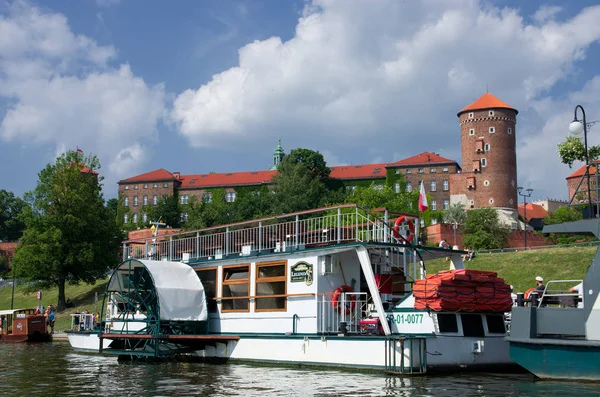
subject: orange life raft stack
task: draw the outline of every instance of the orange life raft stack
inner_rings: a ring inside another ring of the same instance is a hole
[[[415,301],[415,309],[430,309],[436,311],[487,312],[508,312],[512,309],[511,287],[504,283],[504,279],[498,278],[496,272],[472,270],[455,270],[443,271],[436,274],[427,276],[425,280],[416,280],[413,289]]]

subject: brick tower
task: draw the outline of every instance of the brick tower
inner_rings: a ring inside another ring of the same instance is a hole
[[[459,119],[461,138],[462,168],[463,173],[452,175],[450,190],[451,203],[462,202],[467,209],[487,207],[491,207],[517,212],[517,184],[516,145],[515,131],[517,111],[491,94],[486,93],[474,102],[460,111],[457,115]]]

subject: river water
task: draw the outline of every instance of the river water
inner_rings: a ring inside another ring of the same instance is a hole
[[[476,396],[480,397],[493,396],[600,396],[600,385],[588,383],[536,381],[533,376],[525,374],[467,374],[447,376],[401,377],[340,371],[291,369],[239,364],[215,365],[199,363],[169,362],[148,364],[140,363],[118,363],[116,357],[74,353],[67,342],[55,342],[51,344],[0,344],[0,396],[86,396],[257,396],[317,396],[321,397],[362,396],[401,396],[405,397],[426,396]]]

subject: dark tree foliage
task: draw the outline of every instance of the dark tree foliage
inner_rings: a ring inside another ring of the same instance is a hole
[[[177,194],[170,196],[165,196],[160,200],[158,202],[157,206],[149,207],[147,215],[150,221],[158,221],[159,219],[169,227],[178,228],[181,226],[182,222],[181,216],[182,212],[179,202],[179,198]]]
[[[26,202],[12,193],[5,190],[0,190],[0,241],[18,241],[22,235],[25,226],[23,221],[19,216],[27,204]]]
[[[492,208],[483,208],[481,209],[474,209],[467,212],[467,217],[464,228],[463,246],[477,250],[480,249],[493,249],[504,248],[508,240],[509,229],[500,223],[497,211]]]
[[[277,214],[287,213],[311,209],[320,207],[325,204],[327,196],[327,189],[326,185],[330,174],[330,170],[326,165],[324,158],[320,153],[306,149],[295,149],[285,156],[278,169],[278,173],[273,179],[273,212]]]
[[[33,282],[35,287],[58,286],[58,309],[63,310],[65,306],[65,284],[83,282],[93,284],[96,280],[105,277],[107,270],[118,263],[121,237],[111,212],[103,203],[101,177],[95,172],[101,168],[96,155],[83,158],[82,154],[72,151],[57,158],[55,164],[49,164],[39,174],[38,187],[24,196],[29,204],[23,212],[22,217],[26,228],[12,264],[20,277]]]

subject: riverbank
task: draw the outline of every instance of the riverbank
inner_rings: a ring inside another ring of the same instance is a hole
[[[597,247],[567,247],[515,252],[478,254],[472,261],[466,262],[467,268],[474,269],[495,271],[509,284],[513,285],[515,291],[523,292],[535,285],[535,277],[541,275],[545,280],[560,279],[583,279],[587,268],[596,252]],[[71,314],[78,310],[91,312],[100,311],[104,292],[108,278],[97,282],[94,286],[82,284],[76,286],[66,285],[66,297],[71,301],[73,305],[57,315],[55,326],[55,332],[60,333],[70,328],[71,324]],[[35,307],[37,303],[35,292],[27,292],[23,286],[16,286],[14,308]],[[0,287],[0,309],[10,309],[12,287]],[[427,262],[427,274],[449,269],[449,263],[442,259],[434,261]],[[56,288],[42,290],[43,295],[42,304],[45,306],[49,304],[56,305],[58,293]],[[94,302],[97,293],[98,303]]]

